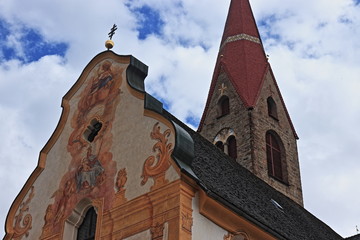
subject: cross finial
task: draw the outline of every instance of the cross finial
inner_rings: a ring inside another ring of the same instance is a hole
[[[114,35],[116,30],[117,30],[117,26],[115,23],[112,28],[111,29],[111,30],[108,34],[108,35],[110,39],[111,41],[113,36]]]
[[[110,39],[105,42],[105,47],[109,50],[113,48],[114,46],[114,42],[112,40],[113,34],[114,36],[116,29],[117,31],[117,26],[118,25],[114,24],[109,33],[108,34],[108,35]]]

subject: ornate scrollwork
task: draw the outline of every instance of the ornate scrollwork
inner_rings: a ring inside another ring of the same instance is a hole
[[[172,143],[168,143],[168,139],[171,133],[171,129],[167,129],[162,134],[160,131],[159,121],[154,126],[152,131],[150,135],[151,138],[158,141],[153,147],[153,152],[158,152],[156,156],[151,156],[146,159],[144,163],[142,176],[143,180],[141,182],[142,185],[146,184],[149,177],[157,178],[164,175],[166,170],[170,167],[171,164],[169,160],[173,150]]]
[[[182,213],[182,228],[190,232],[191,232],[192,227],[193,223],[193,219],[191,215],[192,214],[186,213]]]
[[[151,230],[152,239],[159,239],[163,237],[164,226],[163,222],[162,224],[158,222],[155,225],[151,226],[150,232]]]
[[[18,240],[22,239],[23,235],[27,236],[29,235],[29,231],[32,227],[32,218],[31,214],[27,214],[24,216],[25,213],[29,211],[29,204],[32,199],[34,196],[34,186],[30,187],[30,192],[28,196],[26,201],[23,202],[20,206],[19,214],[16,217],[15,215],[14,232],[13,239]]]
[[[233,234],[231,233],[227,233],[229,234],[224,235],[224,240],[249,240],[249,238],[246,233],[242,232],[238,232]]]

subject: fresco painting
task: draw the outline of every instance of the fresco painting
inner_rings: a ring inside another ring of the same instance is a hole
[[[42,238],[61,232],[65,219],[69,216],[76,205],[80,200],[85,198],[94,199],[104,199],[104,211],[110,209],[115,198],[115,189],[114,182],[117,172],[117,167],[110,150],[113,143],[112,126],[115,115],[116,108],[120,101],[120,87],[123,80],[124,65],[107,60],[104,60],[96,65],[88,75],[85,81],[85,87],[80,89],[80,94],[72,97],[79,99],[75,105],[76,109],[71,118],[71,123],[72,131],[68,140],[67,149],[71,156],[71,161],[67,171],[62,178],[58,189],[52,196],[53,203],[48,206],[44,215],[45,224],[43,228]]]

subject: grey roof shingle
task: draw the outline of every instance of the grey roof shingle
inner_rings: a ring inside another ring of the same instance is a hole
[[[360,234],[358,234],[351,237],[345,239],[347,240],[360,240]]]

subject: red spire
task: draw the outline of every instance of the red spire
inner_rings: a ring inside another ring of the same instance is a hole
[[[264,52],[257,26],[250,5],[249,0],[232,0],[231,2],[222,40],[218,58],[212,82],[215,82],[221,66],[225,68],[230,79],[240,97],[244,102],[247,107],[254,107],[258,93],[260,89],[264,74],[268,64],[266,56]]]
[[[250,5],[249,0],[231,0],[230,6],[218,56],[206,105],[202,119],[200,123],[199,129],[201,129],[215,86],[221,68],[223,68],[236,90],[239,96],[247,107],[254,107],[259,93],[268,64],[266,56],[260,38],[257,26]]]
[[[250,4],[248,0],[232,0],[230,4],[229,10],[221,43],[223,44],[227,37],[235,36],[239,34],[246,34],[258,38],[260,38],[259,34],[254,17],[253,16]]]

